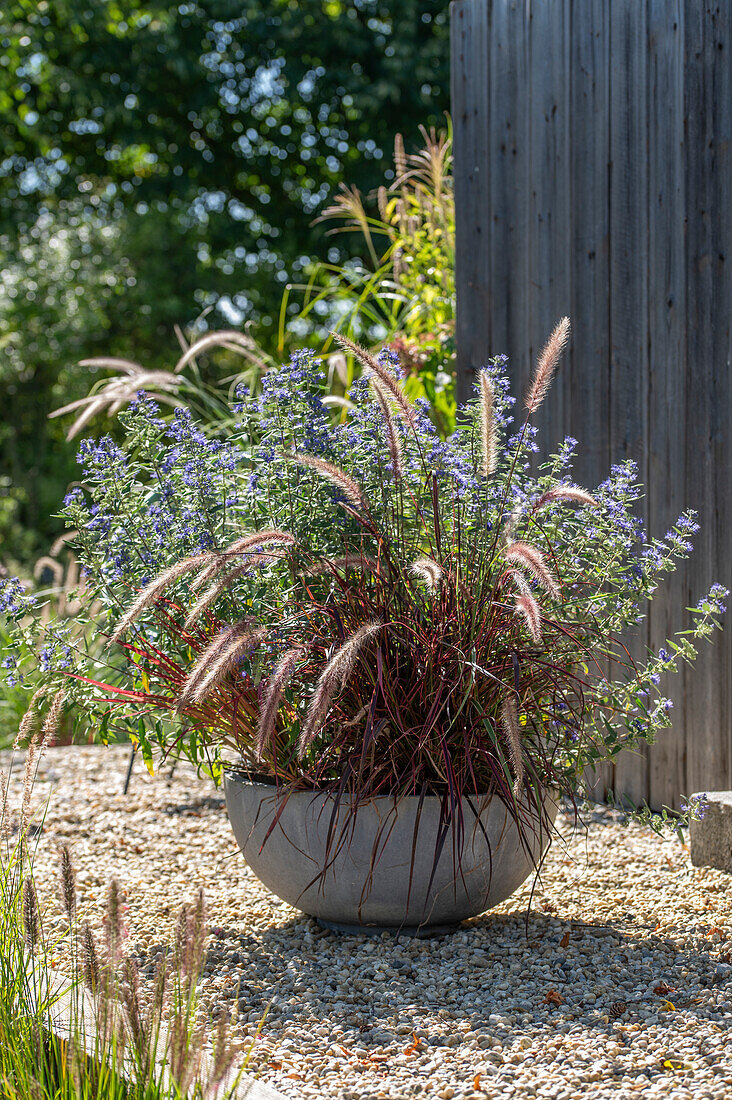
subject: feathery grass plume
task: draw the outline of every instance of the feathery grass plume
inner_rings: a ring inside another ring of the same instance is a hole
[[[553,487],[540,496],[536,502],[533,508],[538,509],[547,504],[554,501],[565,501],[574,502],[594,507],[598,506],[597,500],[587,491],[577,486],[571,485],[560,485]]]
[[[82,971],[85,983],[90,992],[95,994],[99,991],[101,983],[101,972],[98,953],[94,934],[89,924],[85,921],[82,926],[81,933],[81,947]]]
[[[36,760],[38,749],[39,732],[36,732],[29,743],[26,753],[22,793],[20,823],[20,830],[21,842],[24,837],[29,823],[29,817],[30,803],[35,776]]]
[[[378,565],[376,561],[358,554],[347,554],[337,558],[326,559],[315,563],[307,569],[302,571],[300,577],[313,577],[340,570],[350,570],[358,572],[374,572],[378,570]]]
[[[76,912],[76,878],[68,845],[64,844],[60,847],[61,897],[63,908],[71,922]]]
[[[159,1020],[163,1012],[168,975],[166,960],[164,954],[160,953],[156,962],[152,994],[148,1008],[147,1023],[148,1031],[152,1030],[154,1022]]]
[[[123,897],[122,891],[117,880],[112,878],[108,888],[107,899],[107,906],[103,922],[106,949],[109,963],[113,966],[118,960],[121,951],[124,934],[124,929],[122,913]]]
[[[391,405],[381,384],[376,377],[371,377],[370,383],[383,417],[387,443],[394,477],[398,482],[403,476],[403,462],[401,445]]]
[[[538,409],[545,397],[552,380],[559,359],[568,341],[570,332],[570,319],[565,316],[557,324],[538,358],[534,375],[526,402],[527,411],[532,414]]]
[[[561,594],[556,580],[548,568],[541,552],[536,548],[525,542],[513,542],[504,551],[504,558],[508,562],[522,566],[528,570],[545,590],[555,599],[559,599]]]
[[[128,954],[123,961],[122,974],[123,980],[120,986],[120,998],[125,1011],[128,1034],[135,1049],[143,1064],[147,1062],[150,1054],[148,1039],[141,1008],[139,973],[136,961]]]
[[[297,452],[292,452],[285,455],[287,459],[314,469],[330,482],[340,489],[346,499],[356,508],[368,512],[368,505],[361,489],[357,482],[338,466],[325,460]]]
[[[410,571],[422,580],[425,581],[429,588],[436,589],[442,580],[443,572],[439,564],[430,558],[421,558],[414,561],[409,567]]]
[[[40,938],[40,919],[36,891],[32,878],[28,877],[24,879],[22,895],[22,916],[24,932],[24,938],[29,950],[33,951],[37,945]]]
[[[214,690],[237,659],[248,651],[262,644],[270,635],[271,631],[266,628],[252,626],[250,622],[246,620],[219,635],[213,640],[193,667],[176,705],[179,712],[192,704],[200,704]]]
[[[8,841],[10,833],[8,805],[8,794],[10,777],[10,773],[0,769],[0,843]]]
[[[487,372],[484,368],[479,373],[480,397],[480,430],[482,454],[482,472],[484,477],[489,477],[494,473],[497,460],[497,447],[498,441],[494,410],[494,385]]]
[[[211,553],[202,553],[182,560],[169,567],[160,574],[143,589],[115,628],[107,643],[108,647],[118,641],[128,628],[146,608],[155,603],[163,594],[168,586],[190,571],[197,569],[207,564],[211,558]]]
[[[66,692],[62,690],[57,692],[52,701],[51,706],[42,726],[42,749],[53,746],[55,742],[66,697]]]
[[[399,383],[383,365],[369,352],[342,334],[332,332],[331,334],[340,345],[352,353],[366,369],[376,375],[388,394],[395,402],[407,421],[414,430],[417,426],[415,411]]]
[[[43,686],[35,691],[23,716],[19,725],[17,733],[13,743],[13,750],[15,751],[21,748],[26,739],[32,731],[38,717],[36,705],[37,700],[44,694],[45,690]]]
[[[200,619],[210,608],[233,580],[235,570],[230,570],[219,577],[214,583],[210,585],[194,604],[185,620],[184,631],[190,631]]]
[[[183,971],[185,952],[189,923],[189,908],[188,903],[183,903],[179,911],[174,934],[173,955],[175,968],[179,973]]]
[[[215,1035],[212,1040],[213,1058],[208,1084],[209,1091],[213,1092],[214,1098],[217,1094],[221,1084],[229,1073],[235,1061],[236,1053],[229,1043],[229,1030],[230,1018],[228,1013],[222,1010],[218,1018]]]
[[[531,586],[522,573],[519,570],[513,569],[508,572],[508,575],[515,585],[520,595],[532,595]]]
[[[192,1085],[199,1071],[203,1049],[203,1037],[202,1029],[198,1029],[195,1034],[191,1035],[189,1014],[183,1010],[173,1014],[169,1030],[168,1041],[167,1067],[173,1082],[182,1096],[188,1096]]]
[[[274,728],[283,692],[293,675],[297,662],[303,651],[301,647],[294,647],[287,650],[275,665],[268,680],[261,706],[255,745],[255,752],[258,758],[262,758],[266,746]]]
[[[534,641],[538,644],[541,640],[542,635],[541,630],[541,614],[539,605],[535,598],[530,594],[522,594],[516,597],[516,611],[524,620]]]
[[[188,909],[187,916],[186,939],[183,960],[183,972],[195,982],[203,966],[206,933],[205,914],[205,901],[203,888],[199,888],[194,906]]]
[[[378,622],[369,622],[358,629],[349,637],[330,659],[322,670],[310,702],[299,740],[298,749],[301,756],[312,741],[327,713],[335,693],[342,688],[352,673],[356,660],[367,641],[382,629],[382,624]]]
[[[521,740],[516,701],[511,697],[506,697],[502,703],[501,712],[501,724],[505,734],[508,750],[509,758],[514,771],[514,784],[513,788],[514,796],[519,796],[524,777],[524,769],[521,746]]]
[[[290,545],[294,545],[296,540],[290,533],[274,529],[267,529],[257,532],[248,533],[233,542],[222,551],[212,555],[212,561],[199,575],[194,581],[191,587],[196,590],[215,577],[222,568],[232,559],[256,548],[271,543]]]
[[[525,501],[521,500],[517,500],[513,507],[509,516],[502,530],[501,537],[505,546],[509,545],[514,539],[516,531],[524,514],[525,506]]]
[[[276,562],[281,556],[274,550],[264,554],[252,554],[246,562],[231,569],[219,576],[199,598],[191,609],[184,625],[184,630],[189,631],[210,608],[216,601],[220,595],[238,579],[246,575],[250,570],[260,566],[270,565]]]

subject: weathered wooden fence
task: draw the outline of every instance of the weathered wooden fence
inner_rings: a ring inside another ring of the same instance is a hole
[[[639,641],[657,649],[671,631],[686,624],[684,610],[718,580],[729,585],[732,578],[732,387],[732,0],[455,0],[452,6],[452,84],[457,222],[457,340],[461,391],[467,392],[472,370],[496,352],[509,354],[516,388],[524,388],[537,351],[559,315],[571,314],[574,340],[539,421],[545,440],[575,435],[582,447],[575,471],[579,483],[596,484],[617,460],[635,458],[649,491],[644,518],[661,537],[684,507],[697,507],[702,525],[693,558],[654,602],[647,633]],[[675,701],[674,726],[646,755],[623,758],[603,780],[634,799],[673,805],[681,793],[732,786],[732,623],[690,670],[667,685]]]

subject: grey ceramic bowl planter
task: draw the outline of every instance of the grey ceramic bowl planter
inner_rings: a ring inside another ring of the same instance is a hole
[[[460,854],[454,852],[453,830],[449,826],[436,865],[435,861],[440,825],[440,798],[427,796],[419,813],[419,797],[379,797],[361,805],[354,815],[346,798],[337,807],[328,792],[301,791],[290,794],[285,803],[273,785],[253,780],[232,769],[225,774],[225,795],[229,819],[242,852],[254,873],[274,894],[331,928],[361,931],[391,929],[435,931],[486,911],[510,896],[535,869],[548,845],[557,810],[556,802],[548,798],[540,815],[526,807],[528,841],[522,842],[517,826],[498,797],[463,801],[463,839]]]

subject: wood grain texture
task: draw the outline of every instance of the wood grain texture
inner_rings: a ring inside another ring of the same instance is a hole
[[[533,358],[556,318],[567,311],[573,319],[573,344],[542,412],[542,435],[546,444],[570,434],[581,441],[574,475],[590,486],[606,476],[610,464],[631,456],[649,490],[643,515],[652,534],[661,537],[685,507],[697,507],[701,526],[695,554],[656,595],[648,622],[639,627],[632,649],[637,657],[689,623],[684,608],[698,601],[714,580],[732,584],[732,442],[732,3],[705,0],[458,0],[453,5],[453,51],[460,50],[461,72],[453,71],[458,247],[458,350],[460,393],[468,394],[468,372],[493,353],[509,354],[515,396],[523,396]],[[674,725],[643,757],[630,756],[598,777],[597,792],[610,784],[634,801],[649,798],[652,805],[677,804],[682,794],[732,785],[732,633],[728,630],[702,649],[697,665],[664,685],[674,700]]]

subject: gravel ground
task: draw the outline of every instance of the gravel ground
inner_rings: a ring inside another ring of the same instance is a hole
[[[273,1003],[253,1055],[262,1077],[288,1097],[403,1098],[545,1097],[560,1100],[609,1097],[731,1098],[732,1089],[732,876],[693,867],[677,840],[662,841],[645,828],[620,826],[612,812],[596,809],[581,829],[562,816],[563,843],[554,846],[536,891],[526,939],[527,886],[505,904],[440,940],[361,938],[331,934],[274,897],[252,876],[235,845],[219,792],[181,764],[172,779],[149,777],[138,761],[128,796],[121,794],[128,753],[126,749],[51,749],[41,764],[34,803],[49,801],[36,861],[37,879],[51,909],[55,904],[58,841],[70,842],[79,876],[81,913],[98,926],[108,880],[115,875],[127,889],[131,943],[145,961],[169,938],[179,905],[204,886],[212,932],[203,987],[203,1002],[212,1009],[239,999],[238,1043],[247,1046],[268,1001]],[[11,786],[14,805],[22,776],[16,767]]]

